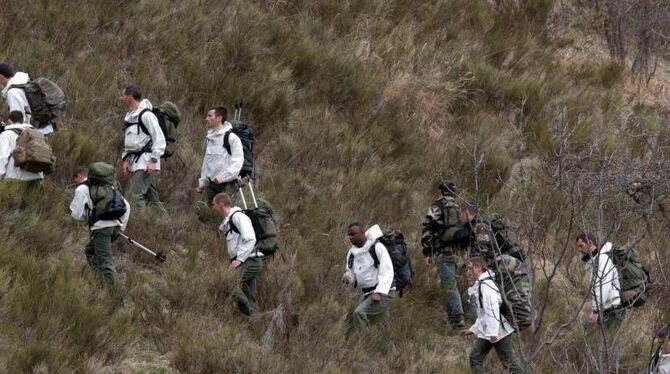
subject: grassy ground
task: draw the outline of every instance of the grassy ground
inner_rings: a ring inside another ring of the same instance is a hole
[[[582,321],[586,310],[581,266],[571,242],[579,229],[595,230],[623,244],[646,232],[638,247],[653,274],[654,288],[648,305],[630,314],[618,337],[622,372],[641,372],[650,349],[649,333],[668,316],[667,223],[651,202],[640,207],[625,194],[627,180],[638,174],[648,178],[666,157],[667,119],[655,104],[630,94],[626,64],[577,52],[584,38],[599,39],[589,12],[547,0],[529,0],[522,6],[493,6],[484,1],[204,1],[102,1],[24,2],[9,0],[0,19],[0,41],[9,62],[34,76],[54,77],[69,95],[68,114],[52,140],[58,159],[58,171],[47,178],[44,195],[31,198],[28,210],[17,212],[21,197],[8,185],[0,186],[2,220],[0,254],[0,367],[4,372],[466,372],[470,342],[447,334],[435,270],[423,267],[419,244],[421,218],[434,195],[433,184],[439,176],[452,177],[463,190],[461,198],[478,201],[487,210],[503,210],[518,222],[533,266],[537,309],[541,311],[536,330],[518,336],[519,353],[535,372],[595,372],[603,369],[597,341]],[[153,210],[132,214],[128,232],[140,242],[168,253],[169,261],[160,268],[128,243],[115,243],[115,254],[125,293],[125,307],[116,310],[84,262],[86,228],[69,220],[66,210],[72,188],[70,176],[76,166],[101,160],[119,165],[123,109],[116,102],[119,88],[130,82],[138,84],[155,104],[168,99],[180,104],[187,117],[179,129],[178,156],[165,161],[159,188],[170,214],[158,218]],[[262,312],[249,323],[239,316],[230,299],[232,277],[216,225],[198,223],[191,208],[201,161],[205,109],[214,104],[230,105],[241,96],[249,103],[244,113],[258,135],[258,188],[261,195],[274,203],[281,226],[281,257],[265,264],[258,297]],[[417,274],[414,288],[392,306],[392,326],[351,334],[348,316],[359,296],[338,286],[347,248],[343,227],[352,220],[397,227],[407,235]],[[501,369],[494,357],[487,367]]]

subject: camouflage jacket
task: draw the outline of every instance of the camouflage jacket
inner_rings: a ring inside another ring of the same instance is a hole
[[[461,225],[460,224],[453,236],[455,244],[464,249],[465,249],[466,255],[479,255],[484,257],[487,262],[491,259],[500,251],[496,249],[497,245],[495,241],[495,237],[488,223],[478,218],[467,224]]]
[[[421,245],[424,256],[431,256],[436,253],[440,253],[454,246],[453,239],[453,235],[458,229],[458,212],[460,209],[453,196],[443,196],[434,201],[428,209],[422,227]]]

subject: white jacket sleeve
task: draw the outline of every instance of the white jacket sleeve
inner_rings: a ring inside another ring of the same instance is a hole
[[[244,161],[244,154],[243,147],[241,141],[239,137],[233,133],[230,133],[229,138],[229,142],[231,151],[230,160],[228,164],[222,172],[222,175],[219,175],[223,181],[231,181],[236,179],[239,175],[243,165]]]
[[[73,199],[70,204],[70,208],[71,216],[76,220],[82,220],[88,217],[87,211],[89,202],[88,189],[86,186],[80,186],[75,189]]]
[[[148,132],[151,137],[152,145],[151,153],[153,158],[160,159],[164,152],[166,148],[166,141],[157,119],[155,115],[149,111],[148,111],[143,114],[142,118],[142,122],[146,127]]]
[[[615,281],[618,276],[616,268],[610,256],[606,253],[598,254],[597,261],[597,270],[594,274],[592,282],[592,311],[602,310],[611,307],[612,300],[619,291],[615,286]]]
[[[20,111],[24,116],[24,123],[28,123],[25,121],[26,113],[26,104],[23,98],[25,95],[22,89],[18,88],[12,88],[7,91],[7,98],[6,98],[10,113],[12,111]]]
[[[11,156],[11,145],[10,134],[6,131],[0,135],[0,179],[3,179],[6,173],[7,173],[7,169],[9,165],[9,161]]]
[[[493,284],[493,280],[489,280],[481,281],[481,300],[484,313],[482,317],[481,326],[485,335],[489,337],[498,337],[501,325],[500,306],[502,302],[501,296],[497,287]]]
[[[245,214],[239,213],[241,214],[234,214],[231,219],[239,231],[240,236],[236,250],[236,260],[242,262],[246,261],[253,251],[256,243],[255,234],[250,218]]]
[[[374,292],[384,294],[384,295],[388,294],[392,285],[394,277],[394,271],[392,262],[387,250],[383,244],[377,243],[375,246],[375,251],[379,260],[378,277],[378,282]]]

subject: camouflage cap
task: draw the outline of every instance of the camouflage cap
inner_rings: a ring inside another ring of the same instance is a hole
[[[454,183],[447,180],[440,180],[438,183],[438,187],[440,191],[443,195],[454,195],[457,191],[457,190]]]

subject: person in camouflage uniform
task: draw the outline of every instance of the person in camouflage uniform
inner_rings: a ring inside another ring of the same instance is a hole
[[[508,307],[514,309],[514,315],[505,315],[516,330],[520,327],[528,327],[532,322],[533,314],[531,300],[532,291],[530,281],[525,263],[520,259],[510,254],[504,253],[499,246],[494,231],[488,222],[480,218],[478,207],[473,203],[465,203],[459,213],[459,220],[462,224],[461,228],[454,233],[454,240],[460,247],[467,248],[466,252],[469,256],[480,257],[484,262],[485,266],[495,274],[495,278],[500,290],[504,296],[504,300]]]
[[[454,233],[459,230],[458,214],[459,207],[455,200],[454,195],[456,191],[454,184],[448,181],[439,181],[438,188],[441,195],[432,203],[427,212],[422,227],[421,243],[426,265],[430,267],[436,261],[441,285],[445,294],[445,307],[451,327],[456,330],[465,326],[465,315],[469,318],[474,317],[474,310],[467,299],[467,285],[465,279],[465,259],[457,248],[453,239]]]

